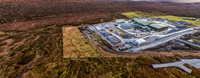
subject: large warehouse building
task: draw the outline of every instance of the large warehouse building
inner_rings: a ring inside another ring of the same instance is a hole
[[[133,19],[135,23],[134,24],[138,26],[146,26],[154,22],[148,21],[143,20],[136,18],[134,19]]]
[[[154,23],[155,24],[150,24],[149,26],[152,30],[159,31],[167,30],[168,28],[168,26],[160,24]]]
[[[136,18],[134,20],[133,18],[134,24],[134,26],[141,29],[146,30],[150,30],[161,31],[169,29],[168,28],[168,26],[157,23],[150,21],[140,19]]]

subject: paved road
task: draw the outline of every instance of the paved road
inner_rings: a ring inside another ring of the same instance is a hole
[[[150,48],[155,47],[161,44],[163,44],[171,40],[176,39],[176,38],[189,33],[193,33],[195,31],[193,30],[187,30],[185,31],[184,31],[176,33],[169,35],[166,36],[161,39],[158,40],[145,45],[134,48],[128,51],[129,52],[135,52],[135,53],[140,51],[141,50],[147,49]]]
[[[198,19],[194,22],[192,23],[194,24],[198,21],[200,20]]]
[[[192,71],[192,70],[184,66],[183,64],[185,64],[185,62],[181,61],[177,62],[170,63],[158,64],[152,64],[150,65],[154,68],[158,68],[171,67],[178,67],[189,73],[193,72]]]
[[[200,45],[195,44],[181,39],[174,39],[174,40],[185,43],[186,44],[187,44],[198,47],[199,49],[200,47]]]
[[[158,68],[171,67],[178,67],[189,73],[193,72],[192,71],[192,70],[184,66],[185,63],[186,65],[186,63],[198,69],[200,68],[200,59],[181,59],[181,61],[177,62],[170,63],[158,64],[152,64],[150,65],[154,68]]]

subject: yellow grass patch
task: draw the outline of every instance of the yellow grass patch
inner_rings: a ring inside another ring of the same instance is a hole
[[[183,17],[170,15],[163,15],[158,13],[156,16],[155,13],[150,14],[150,13],[136,12],[125,12],[121,14],[124,15],[128,17],[128,18],[132,18],[145,17],[158,18],[168,19],[175,22],[182,21],[183,19],[184,18],[188,18],[192,19],[193,18],[194,20],[194,17]],[[196,22],[192,20],[183,20],[189,23],[191,23]],[[200,26],[200,23],[198,22],[194,23],[198,25],[199,24]]]
[[[182,17],[169,15],[167,16],[156,16],[153,18],[158,18],[159,17],[165,19],[165,18],[170,20],[173,21],[177,21],[175,22],[179,21],[182,21],[183,19],[184,18],[190,18],[191,19],[192,17]],[[189,23],[192,23],[196,21],[191,20],[184,20],[185,21]]]
[[[5,33],[0,31],[0,34],[5,34]]]
[[[111,76],[112,72],[108,72],[108,73],[102,75],[101,74],[99,78],[111,78]]]
[[[66,58],[76,58],[91,57],[95,57],[99,55],[96,53],[95,52],[91,47],[89,44],[89,42],[84,38],[83,34],[79,31],[77,27],[65,27],[61,28],[63,29],[63,57]]]

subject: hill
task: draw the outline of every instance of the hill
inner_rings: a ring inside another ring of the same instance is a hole
[[[13,2],[12,1],[8,2],[1,2],[0,7],[0,25],[1,29],[0,30],[11,31],[25,31],[38,28],[45,27],[46,27],[53,24],[60,25],[70,25],[91,24],[99,23],[102,18],[105,22],[113,20],[113,18],[126,18],[125,16],[121,15],[122,12],[126,12],[139,11],[149,13],[160,13],[179,16],[198,17],[200,17],[200,7],[194,7],[193,5],[184,3],[170,3],[148,2],[140,2],[136,1],[128,2],[116,2],[108,1],[104,2],[96,1],[81,1],[77,0],[77,1],[70,2],[70,0],[48,0],[50,1],[45,0],[39,1],[40,0],[35,0],[35,2],[26,1],[22,2],[20,0]]]

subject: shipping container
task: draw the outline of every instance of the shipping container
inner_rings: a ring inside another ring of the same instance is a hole
[[[136,46],[137,46],[137,43],[133,42],[132,40],[131,43],[132,44]]]
[[[142,38],[144,39],[151,38],[148,36],[146,37]]]

